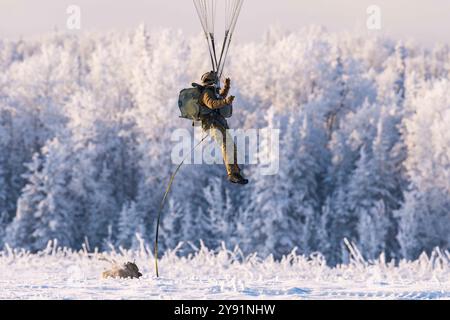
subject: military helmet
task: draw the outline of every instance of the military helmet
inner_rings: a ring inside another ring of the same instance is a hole
[[[202,83],[205,84],[211,84],[216,82],[217,80],[217,76],[216,72],[212,71],[205,73],[201,78]]]

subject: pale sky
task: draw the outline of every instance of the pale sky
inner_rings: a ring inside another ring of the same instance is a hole
[[[236,36],[240,40],[257,40],[270,25],[277,25],[288,30],[294,30],[311,24],[322,25],[332,31],[355,30],[366,32],[367,9],[369,5],[378,5],[382,11],[382,32],[396,38],[411,39],[428,46],[438,42],[450,43],[450,0],[244,0],[244,5]],[[0,0],[0,37],[14,39],[46,33],[56,29],[65,30],[68,16],[66,10],[69,5],[78,5],[81,9],[81,31],[102,30],[114,29],[119,30],[133,28],[143,22],[152,27],[167,27],[184,30],[188,34],[199,34],[200,26],[191,0]]]

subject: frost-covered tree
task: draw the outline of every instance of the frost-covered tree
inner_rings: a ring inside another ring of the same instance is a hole
[[[377,98],[380,104],[393,105],[401,106],[404,102],[407,94],[406,90],[407,74],[407,67],[408,49],[403,43],[399,42],[392,49],[392,53],[385,62],[384,70],[377,77],[379,92]]]
[[[223,239],[229,247],[238,243],[246,253],[258,251],[261,255],[274,254],[277,258],[297,246],[301,252],[322,251],[331,264],[346,261],[348,254],[343,242],[344,237],[359,244],[367,257],[375,257],[384,249],[388,258],[413,257],[436,246],[448,247],[448,143],[449,49],[444,45],[429,50],[413,44],[397,42],[382,36],[367,36],[326,32],[324,28],[312,26],[291,32],[272,27],[260,41],[233,46],[224,76],[232,77],[232,94],[236,95],[234,116],[230,121],[231,128],[256,129],[271,127],[281,130],[280,171],[275,177],[260,174],[260,165],[244,166],[244,174],[250,178],[251,186],[241,188],[224,182],[223,166],[185,165],[178,174],[164,212],[162,247],[174,247],[180,240],[189,243],[180,254],[190,253],[201,238],[210,246],[217,246]],[[7,243],[35,250],[41,248],[50,237],[60,239],[60,244],[78,248],[86,241],[93,248],[108,249],[108,243],[137,248],[135,236],[138,231],[146,242],[153,241],[157,211],[169,178],[177,164],[171,161],[172,142],[170,138],[174,129],[183,128],[191,130],[191,122],[178,119],[177,93],[198,79],[209,67],[207,48],[201,35],[190,37],[173,30],[151,30],[143,24],[132,31],[84,34],[56,33],[33,40],[0,41],[0,238],[6,232]]]
[[[137,233],[142,237],[144,228],[144,217],[141,216],[139,211],[136,208],[136,204],[133,202],[124,204],[123,208],[120,214],[118,225],[118,233],[117,240],[116,244],[125,248],[138,248]]]
[[[8,227],[5,242],[14,247],[21,247],[31,250],[35,250],[34,244],[36,239],[33,236],[36,224],[38,219],[36,216],[41,201],[45,198],[46,194],[44,188],[44,182],[45,178],[42,173],[43,159],[36,153],[31,163],[27,164],[29,172],[26,176],[28,183],[22,192],[22,196],[19,198],[17,208],[17,213],[12,223]]]
[[[168,208],[167,212],[164,216],[160,228],[160,237],[161,249],[173,249],[181,242],[185,241],[183,237],[185,233],[183,228],[187,226],[183,226],[183,214],[182,205],[174,202],[175,201],[171,199],[168,204]]]
[[[448,94],[450,87],[450,82],[446,80],[437,83],[433,88],[422,95],[418,95],[412,102],[416,112],[410,118],[405,119],[406,133],[405,139],[408,151],[408,156],[405,163],[411,184],[403,205],[397,214],[400,220],[399,240],[402,246],[402,253],[409,258],[415,258],[424,250],[430,251],[437,246],[445,248],[449,246],[450,196],[450,160],[449,152],[450,139],[446,129],[450,120],[450,99]]]
[[[223,185],[221,178],[214,178],[203,191],[206,202],[201,216],[200,225],[203,232],[199,236],[207,246],[214,249],[219,247],[224,238],[229,245],[233,245],[231,238],[234,232],[234,222],[237,216],[237,215],[227,189]]]
[[[10,220],[9,216],[10,214],[8,208],[11,202],[9,198],[9,193],[8,178],[10,178],[6,151],[7,147],[11,141],[11,138],[8,132],[6,123],[5,119],[5,112],[2,112],[0,108],[0,148],[2,151],[0,154],[0,210],[2,217],[2,224],[0,233],[2,236],[0,236],[0,241],[2,241],[3,237],[3,233],[6,227],[6,225]]]
[[[0,248],[3,248],[4,244],[4,242],[6,239],[6,233],[9,223],[8,218],[9,220],[8,213],[4,211],[0,213]]]
[[[349,113],[342,122],[341,126],[333,135],[332,139],[328,142],[328,146],[330,154],[326,175],[322,186],[324,190],[322,204],[322,227],[326,229],[321,232],[327,235],[326,244],[321,239],[322,247],[328,248],[326,252],[327,256],[332,264],[340,262],[342,257],[343,243],[344,237],[352,241],[356,241],[358,237],[357,225],[358,223],[358,217],[355,212],[348,206],[352,204],[349,198],[349,191],[351,179],[357,166],[357,162],[360,157],[362,146],[369,145],[375,134],[376,130],[373,119],[376,117],[376,106],[365,103],[354,113]]]
[[[349,184],[348,206],[359,220],[359,243],[367,257],[376,258],[383,252],[387,253],[389,257],[394,257],[398,248],[395,237],[396,231],[396,223],[393,212],[399,208],[399,204],[402,197],[400,176],[396,163],[394,148],[398,142],[398,132],[395,126],[397,122],[395,112],[391,114],[387,108],[382,108],[378,120],[376,136],[371,145],[361,148],[361,155]],[[374,222],[368,224],[369,220]]]
[[[322,169],[319,161],[314,157],[318,155],[317,148],[318,137],[313,134],[314,130],[307,116],[300,119],[290,117],[282,135],[279,159],[278,155],[269,151],[269,145],[263,146],[260,152],[264,153],[269,152],[272,161],[279,161],[280,171],[275,175],[264,175],[262,171],[258,171],[252,190],[252,202],[250,210],[243,210],[241,217],[249,221],[249,227],[245,228],[243,223],[239,234],[243,237],[249,237],[253,239],[252,243],[261,246],[260,253],[264,255],[272,254],[277,257],[287,254],[297,247],[301,252],[308,253],[313,247],[311,241],[314,237],[316,219],[318,219],[318,211],[320,207],[320,198],[318,186]],[[276,128],[279,124],[273,114],[269,113],[267,120],[270,128]]]
[[[24,164],[30,162],[33,154],[39,153],[46,143],[53,138],[66,123],[66,118],[63,106],[72,92],[78,87],[76,82],[72,81],[78,69],[78,65],[72,53],[53,43],[36,45],[20,41],[16,43],[9,43],[3,53],[10,57],[3,64],[7,69],[1,81],[5,80],[0,93],[0,126],[7,130],[0,140],[7,139],[7,145],[2,146],[3,156],[1,165],[4,173],[7,203],[5,209],[9,214],[7,220],[11,221],[15,214],[17,201],[27,181],[22,177],[26,170]]]
[[[141,27],[136,32],[134,45],[141,51],[134,65],[131,89],[136,107],[134,114],[136,121],[136,127],[139,133],[137,138],[138,152],[142,155],[142,159],[139,163],[140,169],[143,176],[139,182],[137,200],[137,209],[146,215],[145,224],[152,230],[156,219],[157,209],[161,200],[172,169],[170,142],[171,134],[175,124],[172,120],[177,114],[177,96],[173,93],[179,91],[186,84],[180,81],[178,74],[187,67],[184,63],[185,59],[186,47],[183,42],[173,42],[173,37],[177,36],[175,32],[165,31],[154,35],[154,41],[159,44],[155,48],[149,49],[145,28]]]
[[[368,259],[372,259],[377,258],[386,248],[387,235],[389,226],[389,218],[385,209],[385,205],[386,197],[390,196],[388,192],[390,186],[387,181],[382,180],[387,177],[375,167],[376,163],[369,158],[364,147],[361,151],[361,157],[357,163],[357,167],[349,184],[349,192],[347,200],[349,211],[353,213],[358,219],[358,224],[357,229],[359,237],[358,244]],[[386,181],[386,189],[384,184]]]
[[[71,133],[67,142],[74,153],[73,162],[71,169],[73,177],[71,184],[75,194],[81,199],[82,222],[79,222],[83,237],[87,237],[92,248],[105,246],[105,239],[111,237],[110,233],[117,234],[117,227],[122,205],[118,202],[128,200],[122,187],[116,180],[117,175],[122,175],[129,170],[122,162],[115,162],[117,155],[121,155],[125,147],[119,135],[121,128],[116,122],[117,114],[111,113],[105,108],[98,109],[98,105],[102,106],[102,100],[94,100],[92,95],[88,92],[83,92],[74,97],[70,104],[71,120],[68,126]],[[116,241],[113,234],[111,241]],[[130,162],[129,166],[133,166],[133,162]]]
[[[47,144],[43,149],[43,154],[45,161],[42,166],[42,170],[37,173],[37,179],[42,178],[40,190],[36,190],[39,194],[31,194],[28,196],[32,199],[43,196],[40,200],[34,213],[35,222],[33,228],[32,238],[34,239],[32,247],[35,250],[44,249],[50,240],[57,239],[60,245],[66,247],[74,247],[78,244],[74,243],[76,231],[74,221],[76,211],[74,206],[73,201],[69,195],[71,190],[66,186],[70,179],[70,171],[66,169],[70,164],[67,157],[68,155],[65,147],[58,139],[54,139]]]

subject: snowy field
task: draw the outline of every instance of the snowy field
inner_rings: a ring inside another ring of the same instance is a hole
[[[267,299],[450,299],[450,253],[437,250],[430,256],[423,255],[417,261],[409,262],[403,261],[397,266],[384,262],[382,257],[377,261],[365,262],[356,249],[352,249],[350,263],[333,268],[327,267],[324,260],[319,256],[307,258],[293,254],[280,262],[276,262],[269,258],[262,260],[254,256],[243,257],[238,250],[231,251],[224,249],[215,253],[204,248],[188,258],[180,258],[173,252],[167,253],[160,261],[161,278],[157,279],[154,275],[154,260],[148,247],[136,252],[119,250],[104,254],[91,254],[49,247],[38,254],[30,254],[24,251],[6,250],[0,254],[0,299],[7,299]],[[140,280],[103,280],[100,275],[111,265],[101,258],[123,262],[135,260],[144,275]]]

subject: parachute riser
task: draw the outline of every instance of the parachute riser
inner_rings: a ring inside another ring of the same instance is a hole
[[[219,69],[219,65],[217,61],[216,47],[215,43],[214,34],[212,33],[209,34],[210,38],[212,47],[213,55],[213,59],[215,66],[215,71],[217,71],[217,73]]]
[[[221,78],[223,73],[227,58],[228,54],[232,39],[232,34],[230,34],[228,43],[226,48],[224,57],[223,58],[223,62],[221,66],[219,66],[218,73],[218,77]]]
[[[218,71],[220,70],[220,66],[222,65],[223,58],[225,50],[225,47],[227,43],[228,38],[230,34],[229,30],[226,30],[224,39],[222,47],[221,54],[219,60],[218,67]]]
[[[205,33],[206,40],[208,45],[208,50],[210,54],[211,63],[213,71],[217,73],[218,71],[217,63],[214,61],[216,60],[214,56],[214,52],[212,48],[212,42],[208,34],[209,33]]]

